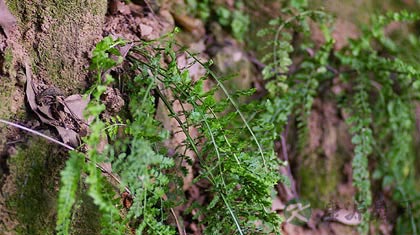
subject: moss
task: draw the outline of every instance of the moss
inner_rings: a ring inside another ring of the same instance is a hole
[[[13,105],[11,101],[17,97],[23,102],[23,96],[15,96],[17,92],[24,94],[22,88],[15,86],[17,69],[24,64],[22,60],[28,60],[32,62],[32,71],[36,78],[41,79],[47,84],[52,84],[69,94],[80,92],[85,88],[84,83],[88,74],[86,67],[89,63],[89,53],[102,36],[102,27],[107,7],[107,0],[6,0],[6,4],[17,19],[21,37],[14,39],[17,43],[5,51],[2,70],[9,76],[0,78],[0,99],[4,105],[0,105],[0,118],[9,118],[17,114],[21,115],[20,109],[10,112]],[[31,139],[18,148],[18,152],[9,158],[7,163],[10,173],[5,184],[9,190],[3,191],[9,211],[13,212],[11,219],[17,221],[17,227],[12,230],[17,234],[55,234],[56,209],[59,185],[60,171],[64,166],[67,153],[63,152],[58,148],[38,138]],[[97,209],[82,190],[73,217],[74,234],[94,234],[100,232]],[[6,128],[0,130],[0,144],[4,143],[6,134]]]
[[[11,115],[11,100],[12,96],[11,95],[14,89],[14,82],[9,80],[9,78],[0,76],[0,80],[2,81],[0,84],[0,98],[1,102],[0,109],[0,117],[6,119],[8,119]]]
[[[100,235],[100,214],[97,206],[94,204],[92,199],[88,196],[86,192],[87,188],[82,188],[84,189],[79,190],[78,196],[78,200],[74,208],[75,210],[72,217],[71,234],[75,235],[82,234],[96,235]]]
[[[10,47],[8,47],[7,49],[6,47],[4,54],[4,58],[3,71],[8,72],[10,72],[13,67],[14,62],[13,59],[13,53]]]
[[[60,177],[60,171],[64,167],[67,154],[55,146],[41,139],[29,139],[26,145],[19,148],[17,153],[8,160],[9,169],[11,173],[8,184],[13,185],[14,189],[9,192],[4,192],[7,196],[7,201],[8,209],[14,212],[19,225],[15,230],[16,234],[46,235],[55,233],[57,202]],[[79,193],[79,200],[75,207],[75,211],[73,215],[73,234],[99,234],[100,228],[98,210],[90,198],[86,195],[86,191],[83,187]]]
[[[60,150],[40,139],[30,139],[26,145],[19,148],[17,153],[8,160],[8,163],[11,174],[8,179],[14,182],[9,182],[15,186],[15,192],[7,192],[10,194],[7,198],[7,204],[10,210],[15,212],[19,225],[15,231],[19,234],[30,234],[34,235],[41,234],[45,235],[50,234],[54,234],[55,222],[55,216],[57,196],[57,191],[59,180],[59,172],[63,165],[63,161],[60,157]]]
[[[102,27],[107,8],[107,0],[51,0],[47,1],[35,0],[10,0],[6,3],[18,19],[20,31],[25,33],[22,39],[23,44],[34,63],[33,67],[36,74],[45,81],[60,88],[68,94],[78,92],[85,88],[84,82],[88,72],[85,65],[89,64],[88,56],[95,44],[102,36]]]
[[[325,157],[320,154],[319,155],[315,153],[305,157],[303,162],[299,166],[298,172],[300,181],[300,195],[311,203],[311,208],[324,208],[332,201],[337,201],[337,188],[342,178],[342,174],[341,174],[344,162],[345,162],[342,156],[337,155],[331,159]],[[346,199],[340,198],[338,201],[345,203]]]
[[[4,53],[4,61],[2,71],[3,69],[4,73],[10,75],[6,77],[0,76],[0,98],[2,105],[0,105],[0,117],[3,118],[8,119],[11,115],[11,104],[12,94],[14,90],[16,72],[14,69],[14,62],[12,50],[9,48],[7,48]]]
[[[23,107],[24,94],[22,89],[23,83],[19,88],[18,81],[18,72],[16,68],[16,58],[14,57],[12,49],[9,46],[4,53],[4,62],[2,67],[0,70],[5,74],[2,76],[0,71],[0,100],[2,105],[0,105],[0,117],[4,119],[9,119],[13,117],[24,117],[25,113],[26,113]],[[5,136],[4,132],[0,132],[0,136]]]

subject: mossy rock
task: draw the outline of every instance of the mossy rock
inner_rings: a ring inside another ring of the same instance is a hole
[[[89,56],[96,43],[102,38],[102,29],[107,9],[107,0],[50,0],[46,1],[42,0],[8,0],[7,4],[12,13],[16,16],[21,34],[21,43],[26,50],[33,67],[34,74],[45,82],[54,85],[69,94],[79,92],[86,87],[86,78],[88,74]]]
[[[340,182],[342,175],[341,177],[340,171],[341,173],[342,161],[341,163],[335,159],[329,159],[316,154],[312,154],[305,157],[305,159],[299,167],[299,178],[301,179],[300,186],[300,192],[302,196],[310,202],[313,208],[325,208],[331,201],[335,201],[335,199],[337,192],[337,186]]]
[[[0,118],[11,120],[25,120],[27,111],[24,105],[24,83],[19,80],[19,72],[25,72],[25,63],[29,63],[35,80],[50,85],[58,87],[68,95],[82,92],[86,87],[86,82],[88,75],[89,56],[96,43],[102,38],[102,29],[107,8],[107,0],[5,0],[8,7],[17,20],[19,26],[7,39],[7,49],[0,54],[0,103]],[[0,186],[0,234],[55,234],[56,212],[60,176],[59,172],[63,169],[68,154],[52,144],[38,138],[28,140],[26,134],[21,134],[13,129],[0,126],[0,149],[2,168]],[[99,221],[96,208],[82,189],[73,216],[73,225],[77,234],[95,234],[100,232]],[[11,154],[11,145],[5,146],[8,137],[24,138],[25,144],[16,143],[17,154]]]
[[[55,222],[55,216],[57,196],[57,192],[59,185],[59,171],[63,166],[63,162],[60,158],[60,150],[42,140],[36,139],[28,141],[27,145],[20,147],[15,155],[11,156],[8,160],[8,164],[10,173],[7,178],[5,185],[9,185],[9,187],[3,187],[5,196],[8,209],[16,215],[15,218],[19,224],[15,229],[16,234],[54,234]]]
[[[9,234],[21,234],[42,235],[55,234],[57,204],[58,192],[60,184],[60,172],[64,167],[67,153],[55,146],[41,139],[31,139],[17,150],[17,153],[8,159],[8,164],[10,172],[2,189],[2,192],[6,202],[7,210],[12,212],[11,219],[13,219],[16,225]],[[99,213],[97,208],[82,188],[78,195],[79,200],[74,207],[75,209],[72,220],[73,234],[99,234],[100,230],[99,217]]]

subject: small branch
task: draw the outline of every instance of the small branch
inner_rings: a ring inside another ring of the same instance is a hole
[[[72,147],[51,137],[36,131],[28,128],[24,126],[11,122],[1,119],[0,118],[0,122],[1,122],[8,125],[13,126],[15,127],[31,133],[38,136],[42,137],[50,141],[60,145],[72,151],[76,149]]]
[[[18,124],[1,119],[0,118],[0,122],[20,129],[28,132],[46,139],[63,147],[71,151],[75,151],[76,149],[62,142],[44,134],[26,127],[19,124]],[[96,167],[98,168],[104,173],[108,175],[113,179],[119,184],[122,185],[121,181],[118,176],[115,175],[104,168],[97,163],[95,163]],[[131,192],[128,187],[125,187],[125,191],[131,194]],[[86,156],[85,155],[86,160],[90,162],[91,160]]]
[[[291,184],[290,189],[291,193],[293,198],[298,198],[298,196],[296,190],[296,185],[291,171],[290,164],[288,157],[287,149],[287,145],[285,137],[285,132],[283,132],[280,136],[282,149],[282,153],[284,160],[288,163],[286,167],[287,175],[287,176],[289,179]]]
[[[185,232],[185,227],[182,227],[181,224],[180,224],[175,212],[173,208],[170,208],[171,213],[173,216],[175,220],[178,231],[180,235],[187,235],[186,230]]]

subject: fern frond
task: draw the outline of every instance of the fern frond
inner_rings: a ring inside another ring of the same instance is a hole
[[[70,225],[72,212],[72,208],[76,200],[76,193],[80,179],[82,170],[84,163],[84,156],[76,152],[71,152],[69,160],[67,160],[65,169],[61,170],[61,184],[59,193],[57,215],[57,223],[56,228],[57,234],[62,235],[68,235],[70,231]]]

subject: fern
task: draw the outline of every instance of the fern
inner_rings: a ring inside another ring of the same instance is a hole
[[[126,57],[123,75],[128,104],[123,115],[105,121],[100,117],[106,108],[101,99],[103,92],[113,83],[113,77],[105,74],[123,61],[117,48],[125,42],[105,37],[94,50],[91,68],[96,76],[96,81],[88,92],[92,98],[85,114],[92,118],[91,131],[84,140],[86,163],[81,152],[73,152],[62,174],[62,185],[60,189],[57,229],[58,234],[68,234],[73,204],[77,201],[76,191],[81,178],[88,184],[88,194],[99,208],[103,234],[124,234],[130,229],[139,234],[176,234],[175,226],[169,222],[171,209],[184,203],[182,177],[189,173],[185,163],[200,169],[193,182],[206,182],[207,201],[192,204],[183,214],[204,225],[206,234],[280,234],[281,216],[270,211],[272,191],[278,182],[287,183],[285,177],[278,174],[279,165],[288,164],[279,160],[275,151],[275,143],[292,117],[298,121],[300,149],[304,149],[308,128],[306,123],[315,98],[324,96],[325,89],[331,89],[332,79],[337,77],[350,88],[341,95],[342,103],[351,115],[347,120],[354,147],[353,168],[353,184],[357,190],[356,203],[364,213],[359,230],[366,235],[371,219],[372,189],[369,169],[370,161],[375,161],[374,179],[397,189],[392,198],[397,202],[408,207],[407,213],[398,221],[400,230],[409,227],[416,234],[416,205],[409,202],[408,195],[419,195],[414,189],[413,156],[411,131],[413,126],[412,99],[416,98],[420,82],[420,70],[397,57],[396,43],[385,35],[383,27],[392,21],[412,21],[420,18],[415,14],[401,12],[375,18],[372,30],[365,30],[359,38],[350,41],[347,47],[339,51],[333,51],[333,40],[329,31],[331,17],[321,11],[306,10],[307,1],[292,1],[294,8],[284,9],[280,18],[271,22],[271,28],[260,31],[262,36],[275,38],[267,43],[268,52],[263,59],[267,65],[262,72],[268,94],[263,100],[237,102],[238,98],[252,95],[255,90],[228,92],[224,85],[229,78],[210,71],[211,61],[204,62],[178,45],[171,34],[152,42],[136,42]],[[170,135],[154,117],[160,104],[168,113],[168,118],[175,120],[186,139],[169,154],[165,142]],[[132,202],[129,208],[122,208],[116,200],[117,193],[97,166],[102,163],[111,164],[113,173],[119,176],[119,189],[130,193]],[[176,59],[181,54],[208,71],[195,82],[187,70],[179,68]],[[322,45],[314,45],[310,37],[310,20],[318,23],[326,40]],[[104,140],[109,141],[104,150],[99,151],[96,147]],[[206,91],[203,85],[210,81],[217,85]],[[199,134],[191,135],[193,128]],[[214,95],[218,89],[222,95]],[[197,158],[195,163],[191,153]]]
[[[115,60],[111,58],[111,55],[120,55],[115,47],[124,43],[121,40],[115,41],[107,37],[99,43],[93,52],[92,69],[96,70],[97,80],[96,84],[91,91],[93,98],[87,108],[85,116],[93,118],[90,128],[91,132],[84,140],[86,144],[89,160],[86,164],[86,174],[87,172],[86,182],[89,186],[88,191],[88,195],[92,198],[94,203],[98,206],[101,213],[102,234],[125,234],[126,227],[122,220],[119,209],[114,206],[113,198],[115,193],[106,183],[102,175],[102,171],[96,166],[103,163],[112,161],[107,154],[106,149],[100,153],[97,147],[103,141],[107,139],[106,133],[103,131],[106,127],[106,123],[100,119],[100,115],[105,109],[105,105],[101,103],[100,97],[106,89],[106,85],[113,81],[112,76],[105,76],[105,82],[102,82],[102,74],[117,64]]]
[[[273,148],[274,133],[266,136],[267,131],[276,130],[267,118],[260,119],[256,117],[252,122],[248,122],[244,112],[248,110],[239,106],[234,99],[239,96],[252,94],[252,90],[229,94],[215,73],[210,71],[208,65],[197,60],[208,72],[208,76],[215,80],[226,96],[220,103],[213,98],[215,89],[205,93],[202,88],[205,77],[196,82],[190,79],[187,71],[182,71],[177,67],[173,39],[169,36],[168,41],[159,41],[166,44],[164,50],[159,49],[159,44],[147,43],[134,47],[128,59],[132,63],[134,71],[141,72],[132,80],[127,82],[130,97],[129,108],[132,120],[122,124],[128,139],[118,139],[111,123],[107,124],[99,118],[105,107],[99,100],[107,85],[113,80],[108,74],[103,82],[103,73],[118,64],[109,55],[118,53],[114,47],[122,43],[105,38],[95,49],[92,66],[97,72],[97,82],[89,92],[93,98],[87,109],[88,115],[94,117],[89,135],[85,140],[89,160],[83,169],[87,174],[88,192],[101,212],[102,234],[123,234],[126,230],[125,224],[130,221],[131,226],[136,226],[136,234],[175,234],[174,228],[166,224],[169,209],[175,202],[164,202],[163,198],[179,197],[169,191],[169,181],[177,177],[164,174],[174,170],[174,160],[165,156],[166,152],[161,147],[168,134],[160,129],[161,124],[154,119],[156,98],[153,93],[161,99],[172,117],[177,120],[186,137],[185,149],[191,149],[200,160],[200,165],[203,171],[197,179],[206,178],[212,185],[211,192],[215,195],[208,206],[202,205],[198,207],[200,214],[205,214],[206,233],[222,233],[235,231],[241,234],[254,234],[266,231],[278,231],[280,219],[275,213],[269,211],[271,204],[271,190],[280,178],[275,172],[278,164]],[[125,216],[121,217],[120,208],[113,205],[113,192],[106,184],[97,165],[104,162],[113,163],[113,169],[121,178],[121,189],[128,188],[133,198],[132,205]],[[210,140],[201,146],[197,145],[200,141],[191,137],[189,131],[194,125],[202,134],[197,138]],[[112,148],[109,144],[101,153],[94,147],[107,138],[114,143]],[[171,106],[177,100],[181,105],[188,104],[194,108],[188,111],[183,107],[181,112],[176,112]],[[171,59],[166,68],[161,66],[161,55]],[[255,104],[251,111],[259,110],[264,111],[266,107]],[[220,114],[231,107],[236,111],[226,115]],[[164,90],[171,90],[173,97],[165,95]],[[179,158],[189,161],[189,157],[181,154]],[[104,130],[108,130],[111,135],[107,137]],[[222,222],[214,224],[216,220]],[[139,56],[145,59],[138,60]],[[174,187],[183,187],[179,184]],[[262,222],[261,226],[255,225]],[[191,58],[196,59],[192,54]]]
[[[70,159],[66,163],[66,167],[62,170],[61,175],[61,184],[59,196],[58,200],[57,221],[57,225],[56,230],[59,235],[68,235],[70,230],[71,214],[72,208],[76,200],[76,193],[78,186],[83,165],[84,157],[83,155],[72,152]]]
[[[393,186],[397,188],[394,198],[404,206],[409,206],[407,221],[412,232],[416,233],[416,223],[409,203],[405,203],[409,194],[419,194],[413,191],[413,174],[411,170],[403,173],[401,165],[410,170],[413,159],[411,151],[412,139],[411,135],[412,127],[411,98],[416,96],[412,87],[418,87],[419,70],[415,66],[411,65],[396,57],[398,52],[397,47],[393,40],[384,35],[384,27],[392,21],[409,22],[419,19],[419,15],[407,12],[391,13],[373,18],[371,27],[365,29],[359,39],[349,40],[349,46],[339,51],[333,51],[333,41],[327,29],[328,17],[323,12],[306,10],[304,2],[292,1],[296,8],[283,9],[284,16],[270,23],[278,28],[271,28],[260,31],[261,36],[272,35],[274,39],[267,44],[268,48],[273,47],[272,51],[269,50],[263,60],[267,65],[264,69],[263,73],[270,99],[276,104],[288,101],[290,108],[284,114],[296,115],[299,131],[300,150],[303,150],[307,133],[306,120],[312,107],[314,97],[322,96],[319,89],[319,84],[328,84],[333,77],[339,76],[342,81],[347,83],[353,88],[350,93],[344,94],[346,102],[343,106],[348,108],[351,117],[347,120],[354,145],[353,170],[353,184],[357,189],[356,202],[359,208],[363,212],[363,221],[359,227],[363,235],[367,233],[371,215],[369,211],[372,203],[371,179],[368,166],[369,160],[376,156],[381,156],[375,159],[379,164],[375,172],[375,179],[383,179],[384,184]],[[311,18],[318,22],[324,33],[326,43],[316,50],[308,36],[310,32],[307,20]],[[300,39],[299,44],[292,46],[292,34],[299,32]],[[299,48],[312,50],[313,56],[307,56],[304,51],[298,51]],[[373,108],[375,113],[385,114],[378,116],[372,116]],[[299,55],[300,59],[295,62],[294,55]],[[382,55],[388,53],[396,55],[394,57]]]
[[[71,208],[76,199],[75,191],[77,188],[77,183],[81,173],[87,173],[86,182],[89,186],[88,193],[98,207],[102,214],[101,221],[103,227],[102,234],[124,234],[125,226],[119,214],[119,209],[115,207],[112,199],[113,190],[108,187],[102,175],[102,171],[98,168],[98,164],[108,161],[104,154],[98,152],[97,147],[101,141],[105,139],[106,135],[103,131],[106,125],[99,117],[102,111],[105,110],[105,106],[100,102],[100,97],[106,88],[102,83],[101,77],[104,72],[118,63],[109,56],[112,54],[120,55],[118,51],[114,47],[123,43],[121,40],[115,41],[108,37],[99,43],[93,53],[93,62],[91,68],[97,72],[97,84],[88,92],[93,94],[93,98],[88,106],[86,115],[90,117],[94,117],[91,126],[90,124],[91,132],[84,140],[86,142],[88,162],[83,161],[83,155],[77,152],[73,152],[67,167],[63,172],[62,179],[63,182],[69,180],[63,177],[67,175],[71,176],[69,184],[64,184],[60,189],[60,195],[59,206],[59,216],[57,222],[57,230],[59,233],[68,234],[71,212]],[[108,82],[113,78],[107,76]],[[66,201],[63,200],[66,196]]]
[[[209,77],[213,78],[227,97],[217,102],[213,96],[214,90],[204,92],[202,86],[206,76],[197,81],[192,81],[187,72],[179,70],[176,64],[176,54],[183,51],[175,52],[170,40],[165,45],[169,45],[165,50],[166,58],[170,58],[167,68],[162,68],[158,62],[160,57],[143,48],[139,47],[133,49],[139,56],[132,56],[136,58],[143,57],[146,61],[131,59],[139,71],[150,71],[144,75],[143,79],[149,79],[151,75],[159,85],[154,91],[164,103],[170,114],[177,122],[186,136],[185,147],[195,153],[199,160],[202,173],[197,179],[207,179],[212,185],[211,191],[214,196],[208,206],[198,206],[199,214],[205,215],[206,234],[238,232],[240,234],[254,234],[262,232],[261,228],[255,228],[255,222],[259,221],[273,229],[277,227],[280,221],[278,217],[267,210],[271,204],[270,192],[273,187],[279,179],[275,171],[277,163],[273,150],[273,140],[265,141],[266,137],[259,139],[262,135],[257,137],[257,127],[249,123],[240,107],[233,98],[242,94],[252,94],[248,92],[240,92],[236,94],[229,94],[220,81],[224,80],[208,69],[209,65],[197,60],[193,55],[189,55],[207,69]],[[190,127],[196,127],[201,134],[197,139],[193,139],[189,134]],[[176,101],[184,107],[181,112],[176,112],[171,105]],[[221,115],[229,106],[235,111],[225,115]],[[202,146],[198,146],[199,139],[206,139]],[[166,96],[164,91],[171,90],[171,96]],[[191,105],[192,110],[186,110],[184,105]],[[261,131],[268,129],[261,122]],[[266,142],[270,142],[270,146],[263,146]],[[188,156],[181,156],[187,160]],[[182,117],[187,117],[185,121]]]
[[[164,224],[164,221],[158,221],[157,218],[167,216],[157,209],[156,205],[162,206],[162,199],[168,191],[169,177],[163,174],[165,170],[174,166],[174,160],[163,155],[155,151],[152,145],[166,139],[167,133],[161,130],[160,125],[151,114],[155,113],[154,102],[154,97],[150,95],[151,90],[155,89],[155,81],[148,76],[143,78],[137,76],[131,85],[129,92],[131,94],[129,106],[133,120],[126,131],[130,137],[128,145],[131,151],[128,153],[121,153],[115,163],[115,168],[121,177],[123,184],[132,190],[133,203],[127,216],[128,219],[141,219],[136,234],[142,234],[144,230],[151,234],[174,234],[174,229]]]
[[[270,21],[271,28],[260,30],[258,34],[261,37],[272,37],[265,47],[267,51],[262,60],[266,65],[262,72],[263,77],[266,81],[265,86],[268,92],[271,101],[269,109],[264,112],[271,113],[271,109],[279,110],[273,114],[273,123],[276,127],[274,135],[278,135],[283,132],[283,127],[290,121],[289,118],[295,116],[297,124],[298,141],[297,142],[298,150],[303,153],[307,142],[307,137],[309,133],[307,122],[311,111],[314,98],[318,95],[318,88],[320,83],[330,78],[328,69],[326,69],[333,44],[333,40],[327,27],[331,22],[332,18],[322,11],[305,10],[301,5],[297,10],[289,8],[282,9],[284,16]],[[321,45],[317,50],[309,38],[311,31],[309,27],[310,20],[318,22],[324,34],[325,39],[325,44]],[[298,46],[293,46],[294,36],[295,31],[303,33],[302,45]],[[296,53],[303,57],[298,64],[294,64],[293,57]],[[288,185],[289,181],[283,176],[282,182]],[[312,56],[307,50],[314,51]],[[283,118],[277,120],[278,115]],[[290,70],[292,63],[294,68]],[[273,139],[277,141],[278,137]]]
[[[377,126],[378,134],[378,140],[385,141],[381,145],[389,151],[384,156],[381,152],[375,153],[381,156],[378,160],[381,166],[375,173],[377,179],[380,169],[386,169],[387,175],[382,175],[387,182],[392,181],[400,185],[400,190],[395,199],[402,202],[407,200],[405,192],[410,190],[412,184],[401,175],[401,164],[408,164],[413,161],[410,159],[411,127],[409,106],[410,100],[402,97],[409,95],[413,79],[420,78],[418,70],[397,58],[392,59],[379,56],[378,52],[372,49],[372,43],[379,42],[385,50],[389,50],[393,43],[390,39],[384,36],[383,27],[393,21],[412,21],[418,19],[419,15],[406,12],[400,13],[392,13],[374,19],[373,30],[366,31],[360,39],[351,42],[349,48],[343,54],[337,53],[338,57],[343,65],[353,68],[359,79],[356,86],[359,90],[356,94],[356,105],[360,106],[356,110],[364,112],[355,117],[353,122],[355,133],[353,140],[356,144],[353,162],[353,181],[359,192],[357,201],[360,207],[366,210],[372,200],[368,180],[367,159],[362,160],[358,153],[367,156],[372,152],[373,143],[372,118],[369,114],[372,106],[368,99],[368,92],[372,91],[371,77],[383,87],[378,94],[381,98],[376,106],[381,108],[381,113],[387,110],[387,116],[383,117],[383,125]],[[366,211],[364,222],[361,229],[363,233],[367,233],[369,216]],[[416,228],[411,217],[412,232],[416,233]],[[389,136],[392,140],[390,147],[385,147],[389,142]],[[406,91],[400,93],[395,87]],[[395,82],[390,77],[396,76]],[[395,110],[398,106],[398,116]]]
[[[358,79],[357,91],[354,97],[352,109],[353,110],[353,116],[348,119],[347,121],[351,127],[350,132],[353,136],[351,141],[354,145],[354,155],[352,163],[353,173],[353,185],[359,190],[356,199],[360,211],[365,211],[362,218],[364,222],[361,224],[360,229],[364,235],[368,230],[368,224],[370,215],[367,209],[371,206],[372,200],[371,192],[370,175],[368,169],[368,157],[372,152],[373,139],[371,127],[371,112],[368,101],[368,91],[365,90],[367,85],[368,79],[362,76]]]

